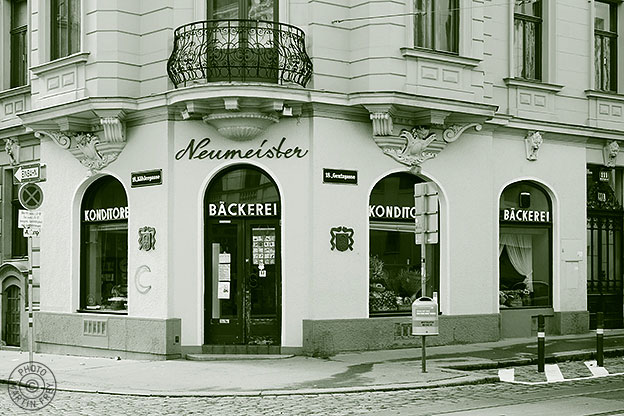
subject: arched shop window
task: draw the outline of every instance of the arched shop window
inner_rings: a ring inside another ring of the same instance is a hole
[[[500,201],[500,219],[499,264],[500,282],[499,303],[501,308],[514,307],[543,307],[552,305],[552,275],[551,271],[552,257],[552,214],[550,198],[540,186],[527,180],[509,185],[502,193]]]
[[[83,198],[81,209],[81,310],[93,312],[112,312],[123,313],[127,312],[127,296],[128,230],[128,206],[126,193],[121,183],[113,177],[106,176],[98,179],[89,186]]]
[[[387,176],[376,184],[371,193],[369,204],[370,238],[369,247],[369,312],[371,316],[378,315],[411,314],[411,302],[421,296],[421,246],[415,243],[415,223],[416,213],[414,195],[414,185],[425,180],[408,173],[396,173]],[[439,291],[439,244],[427,244],[426,249],[427,280],[425,295],[430,296]]]

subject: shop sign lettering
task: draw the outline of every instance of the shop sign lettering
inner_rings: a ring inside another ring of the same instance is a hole
[[[112,208],[107,208],[93,209],[85,210],[83,218],[84,222],[89,222],[108,221],[128,219],[129,209],[128,207],[114,207]]]
[[[274,216],[278,215],[278,203],[232,203],[228,204],[222,202],[218,203],[208,203],[208,215],[212,217],[233,216]]]
[[[510,208],[512,209],[507,209],[501,210],[501,220],[505,221],[528,222],[550,222],[550,212],[546,211],[527,210]]]
[[[288,159],[293,157],[302,158],[308,154],[308,150],[304,150],[296,146],[293,148],[284,146],[287,138],[283,137],[278,146],[265,146],[269,140],[264,139],[258,147],[246,150],[234,149],[209,149],[211,138],[204,138],[198,141],[193,137],[185,148],[179,150],[175,155],[176,160],[187,158],[191,160],[215,159],[219,160],[230,159],[250,159],[255,158],[259,159],[266,158],[271,159],[275,158],[278,159],[283,158]]]
[[[369,205],[369,217],[372,218],[395,219],[415,219],[417,214],[416,207],[394,206]]]

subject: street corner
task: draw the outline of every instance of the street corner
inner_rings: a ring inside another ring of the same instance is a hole
[[[614,357],[612,358],[605,358],[603,366],[599,366],[595,360],[577,361],[569,361],[552,364],[545,364],[544,372],[539,372],[536,365],[487,370],[486,372],[491,374],[496,373],[502,382],[525,384],[545,384],[570,381],[576,381],[594,378],[615,376],[624,374],[624,357]]]

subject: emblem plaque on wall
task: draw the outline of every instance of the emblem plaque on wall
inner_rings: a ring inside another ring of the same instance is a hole
[[[342,226],[330,228],[331,241],[330,239],[331,246],[331,250],[336,250],[343,252],[347,250],[353,250],[354,238],[353,240],[354,230],[351,228],[349,228]]]
[[[154,227],[145,226],[139,229],[139,237],[138,241],[140,250],[151,251],[149,250],[155,249],[155,232],[156,232]]]

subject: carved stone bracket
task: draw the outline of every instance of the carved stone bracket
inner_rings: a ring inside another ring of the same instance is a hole
[[[374,136],[388,136],[392,135],[393,127],[393,122],[391,114],[388,112],[376,112],[370,114],[370,118],[372,122],[373,132]]]
[[[533,161],[537,160],[538,156],[538,152],[543,142],[542,134],[538,131],[528,131],[525,140],[526,157],[528,161]]]
[[[422,163],[437,156],[446,146],[449,143],[456,141],[462,133],[472,126],[479,132],[482,128],[481,124],[475,123],[467,124],[454,124],[443,129],[442,136],[442,140],[438,138],[436,133],[431,131],[429,126],[417,126],[409,130],[403,129],[399,136],[373,136],[374,140],[384,153],[398,162],[409,167],[414,170],[418,171]]]
[[[612,141],[608,143],[603,147],[603,153],[604,165],[611,168],[615,167],[620,147],[617,141]]]
[[[7,154],[10,164],[13,166],[19,165],[20,161],[20,146],[17,138],[12,137],[5,140],[5,151]]]
[[[117,159],[117,158],[126,145],[125,129],[123,123],[117,117],[108,117],[99,119],[103,129],[102,137],[90,132],[59,131],[57,130],[40,130],[35,132],[35,136],[38,138],[48,137],[62,148],[67,150],[84,166],[92,173],[99,171]]]

